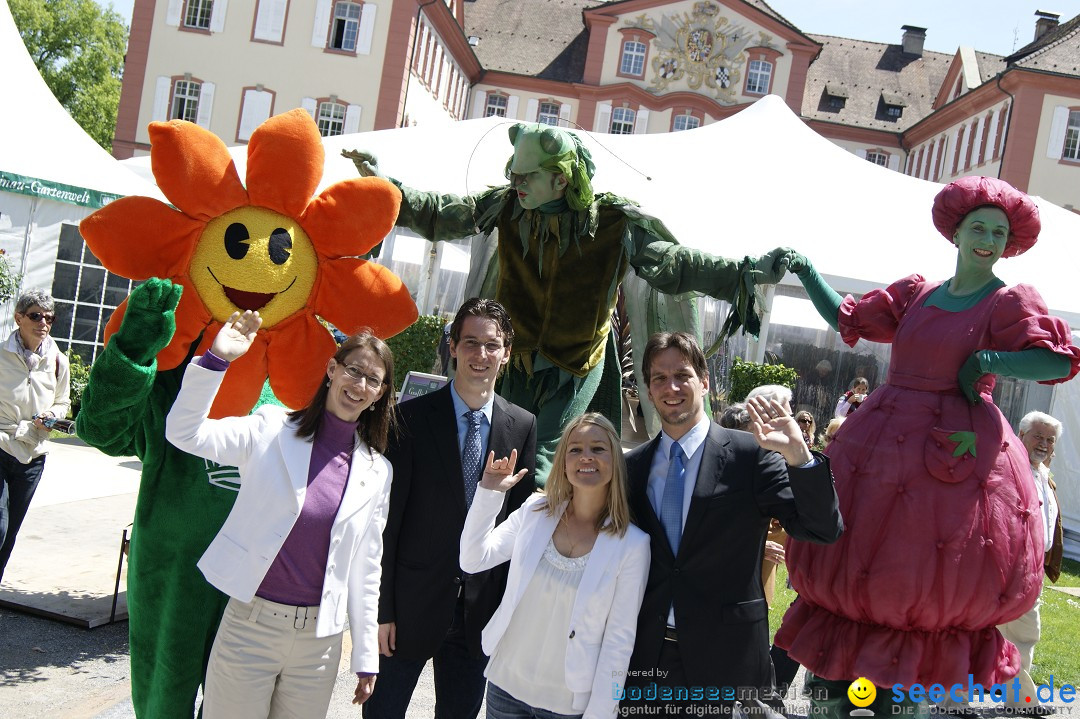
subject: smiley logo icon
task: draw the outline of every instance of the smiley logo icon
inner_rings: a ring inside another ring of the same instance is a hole
[[[874,684],[864,677],[861,677],[852,682],[848,689],[848,697],[852,704],[863,709],[873,703],[876,697],[876,688]]]

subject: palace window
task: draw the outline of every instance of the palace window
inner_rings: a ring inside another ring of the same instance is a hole
[[[356,51],[362,5],[356,3],[346,2],[337,2],[334,7],[333,25],[331,29],[330,48],[350,52]]]
[[[544,125],[558,126],[559,122],[560,109],[560,105],[556,103],[546,102],[541,102],[539,106],[537,122]]]
[[[488,95],[484,113],[484,117],[498,116],[499,117],[506,117],[507,113],[507,104],[508,100],[507,96],[494,93]]]
[[[610,134],[633,134],[634,130],[635,112],[628,108],[619,107],[612,110]]]
[[[177,80],[174,84],[169,116],[170,119],[178,119],[193,122],[197,122],[201,86],[199,82],[184,80]]]
[[[874,164],[882,166],[887,166],[889,157],[887,153],[876,151],[868,151],[866,154],[866,160]]]
[[[700,119],[692,115],[683,114],[675,116],[673,124],[672,131],[679,131],[693,129],[700,127],[701,123]]]
[[[324,137],[329,137],[343,134],[344,130],[346,107],[344,103],[330,102],[320,102],[318,110],[317,123],[320,133]]]
[[[770,85],[771,75],[773,67],[772,63],[762,60],[751,60],[748,65],[746,85],[746,93],[763,95],[768,93]]]
[[[646,44],[635,40],[629,40],[623,43],[621,60],[620,61],[620,73],[625,75],[642,76],[644,72],[644,65],[646,54]]]
[[[1065,159],[1076,160],[1080,160],[1080,110],[1072,110],[1069,115],[1062,156]]]
[[[209,30],[210,26],[213,4],[213,0],[187,0],[184,17],[184,27],[205,30]]]

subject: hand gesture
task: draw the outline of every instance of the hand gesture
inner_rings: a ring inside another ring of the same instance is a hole
[[[749,399],[746,404],[751,418],[750,430],[761,447],[765,449],[780,452],[789,466],[800,466],[810,461],[813,457],[803,438],[801,430],[787,409],[776,401],[759,396]]]
[[[258,330],[261,326],[262,320],[257,311],[246,310],[242,315],[238,312],[234,312],[218,333],[210,349],[213,354],[222,359],[231,362],[242,356],[247,352],[255,338]]]
[[[352,160],[358,171],[362,177],[383,177],[378,167],[378,163],[377,156],[373,153],[362,150],[343,150],[341,154],[346,158]]]
[[[514,486],[529,472],[526,467],[514,473],[518,455],[517,449],[513,449],[509,458],[495,459],[493,450],[489,452],[487,461],[479,485],[484,488],[501,492],[505,492]]]
[[[135,365],[148,366],[158,353],[170,343],[175,332],[175,311],[180,299],[183,287],[167,279],[151,278],[131,291],[126,303],[122,323],[114,338],[121,350]]]
[[[764,548],[764,560],[775,565],[783,564],[785,560],[785,549],[783,545],[777,542],[771,541],[766,541]]]

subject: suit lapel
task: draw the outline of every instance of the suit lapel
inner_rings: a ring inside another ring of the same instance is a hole
[[[580,611],[584,611],[584,604],[596,588],[609,565],[618,555],[617,549],[619,540],[617,536],[602,531],[597,536],[587,562],[576,594],[572,616],[577,616]]]
[[[307,488],[313,442],[298,436],[295,430],[296,426],[292,421],[288,421],[278,435],[278,441],[283,460],[298,508],[302,507]]]
[[[433,438],[435,445],[434,450],[438,452],[445,471],[436,473],[448,484],[448,488],[463,521],[467,510],[465,501],[463,473],[461,463],[461,454],[457,436],[458,426],[449,384],[436,392],[436,398],[432,401],[428,418],[429,427],[427,435]]]
[[[378,488],[382,486],[385,479],[384,464],[379,460],[373,461],[368,446],[361,442],[353,452],[350,463],[349,475],[344,495],[335,518],[335,526],[340,523],[359,510],[373,497]]]
[[[718,425],[710,424],[710,428],[702,449],[703,455],[683,531],[683,537],[681,544],[685,543],[687,538],[700,527],[704,515],[706,499],[713,495],[714,488],[721,482],[722,474],[729,450],[727,435]]]

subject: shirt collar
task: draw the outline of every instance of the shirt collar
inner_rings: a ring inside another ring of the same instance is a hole
[[[707,437],[711,422],[706,415],[699,422],[678,440],[683,452],[687,458],[693,457]],[[659,449],[665,457],[670,456],[671,445],[676,441],[665,432],[661,432],[661,437]]]
[[[465,402],[456,391],[456,383],[453,379],[450,384],[450,391],[455,411],[455,417],[461,417],[472,409]],[[494,398],[493,392],[485,405],[478,409],[483,413],[490,426],[492,419],[492,413]]]

